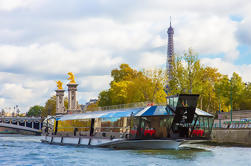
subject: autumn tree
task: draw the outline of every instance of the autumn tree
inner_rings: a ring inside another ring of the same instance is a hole
[[[165,75],[162,70],[148,70],[138,71],[132,68],[127,64],[121,64],[119,69],[112,70],[111,75],[113,79],[110,83],[110,89],[100,92],[99,97],[99,106],[105,106],[123,104],[129,103],[149,101],[159,103],[165,103],[165,92],[163,91]]]
[[[56,115],[56,96],[52,96],[51,98],[46,101],[44,108],[42,112],[42,116],[45,117],[47,117],[49,115]],[[68,102],[67,98],[64,98],[64,104],[65,108],[68,108]]]
[[[214,84],[218,82],[221,75],[217,70],[217,69],[210,67],[201,65],[200,60],[199,60],[197,55],[191,50],[193,49],[189,49],[188,51],[189,52],[184,54],[184,56],[179,57],[175,55],[175,57],[173,63],[172,80],[169,81],[169,90],[170,94],[177,94],[181,93],[198,94],[200,95],[198,105],[201,109],[211,112],[215,111],[217,108],[217,99]]]

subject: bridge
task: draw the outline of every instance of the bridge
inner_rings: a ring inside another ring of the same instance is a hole
[[[24,134],[39,135],[41,134],[42,124],[43,119],[39,117],[0,117],[0,135],[1,133],[8,134]]]

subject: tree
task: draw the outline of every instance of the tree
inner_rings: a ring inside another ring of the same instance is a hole
[[[238,110],[240,110],[240,102],[245,89],[245,85],[242,80],[242,79],[238,74],[234,72],[232,75],[231,79],[230,80],[230,90],[232,91],[233,109]]]
[[[182,56],[175,56],[173,63],[172,80],[169,80],[168,91],[170,95],[173,95],[183,93],[188,93],[199,94],[198,107],[208,112],[215,112],[219,110],[219,104],[222,110],[229,111],[230,109],[230,97],[232,92],[233,110],[247,109],[251,109],[251,84],[244,84],[241,78],[237,73],[234,72],[230,80],[227,75],[223,75],[217,71],[218,69],[202,65],[197,55],[190,49]],[[112,70],[111,75],[113,79],[110,83],[110,89],[100,92],[98,104],[100,106],[105,106],[130,103],[136,102],[149,101],[157,103],[164,103],[166,95],[162,88],[165,87],[167,80],[166,74],[161,70],[146,70],[138,71],[132,68],[127,64],[121,64],[119,69]]]
[[[42,112],[44,108],[44,107],[39,105],[35,105],[35,106],[30,107],[29,111],[26,113],[26,116],[30,117],[34,116],[35,117],[40,117]]]
[[[222,77],[215,87],[216,87],[217,97],[218,95],[221,100],[221,103],[225,110],[230,110],[231,102],[231,92],[232,94],[232,98],[233,110],[250,109],[251,107],[248,107],[248,104],[245,103],[248,101],[250,101],[248,90],[249,89],[245,87],[245,83],[243,83],[242,79],[238,74],[234,72],[230,80],[226,75]]]
[[[98,103],[92,103],[90,104],[89,104],[85,110],[86,111],[96,111],[95,107],[96,109],[98,107]]]
[[[101,91],[99,94],[99,96],[98,105],[101,106],[107,106],[112,105],[111,94],[112,93],[108,90],[103,90],[105,91]]]
[[[169,81],[169,93],[173,95],[175,94],[184,93],[189,93],[198,94],[200,95],[199,100],[198,107],[199,107],[204,110],[211,112],[215,111],[217,106],[217,99],[214,86],[218,82],[221,75],[217,70],[217,69],[210,67],[201,65],[197,55],[193,53],[192,48],[187,51],[189,52],[184,54],[184,56],[180,57],[175,56],[173,63],[172,78],[173,79]]]
[[[251,83],[245,83],[245,87],[242,94],[240,99],[239,102],[240,109],[245,110],[250,110],[251,108]]]
[[[45,117],[47,117],[49,115],[56,115],[56,96],[52,96],[51,98],[46,101],[44,108],[42,112],[42,116]],[[65,108],[68,108],[68,102],[67,98],[64,98],[64,104]]]
[[[165,73],[161,70],[148,70],[138,71],[133,69],[127,64],[121,64],[119,69],[112,70],[111,75],[113,79],[110,83],[110,89],[100,92],[99,96],[99,100],[98,102],[99,106],[105,106],[122,104],[138,102],[142,102],[149,101],[157,103],[164,103],[166,95],[163,89],[164,85],[166,81],[166,77]]]

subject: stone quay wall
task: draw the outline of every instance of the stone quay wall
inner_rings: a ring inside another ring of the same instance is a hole
[[[34,132],[27,131],[16,129],[8,128],[4,127],[0,127],[0,137],[2,133],[3,134],[14,134],[29,135],[38,135]]]
[[[212,131],[211,137],[213,142],[221,144],[227,144],[231,145],[232,144],[244,146],[251,146],[251,129],[248,128],[232,129],[214,128]]]

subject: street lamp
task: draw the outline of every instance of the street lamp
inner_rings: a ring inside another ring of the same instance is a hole
[[[221,112],[221,108],[220,97],[219,100],[219,113],[218,117],[219,121],[219,128],[221,128],[221,118],[222,120]]]
[[[219,128],[221,128],[221,118],[222,120],[221,111],[221,106],[220,93],[220,89],[217,88],[218,95],[219,101],[219,111],[218,116],[219,124]]]
[[[232,103],[232,78],[228,81],[230,81],[230,96],[231,110],[231,116],[230,114],[231,118],[231,123],[232,121],[232,106],[233,108]]]

